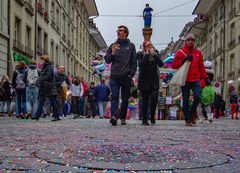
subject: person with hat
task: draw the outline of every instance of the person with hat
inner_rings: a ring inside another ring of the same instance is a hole
[[[38,108],[34,117],[30,118],[38,121],[41,115],[42,115],[44,102],[45,102],[46,98],[49,98],[49,100],[53,109],[53,118],[55,118],[51,121],[56,121],[60,120],[59,115],[57,102],[56,97],[57,97],[57,93],[56,86],[54,78],[54,71],[52,63],[49,60],[48,56],[46,55],[42,55],[40,58],[42,65],[43,63],[41,73],[37,81],[37,85],[39,85],[39,103]]]
[[[184,125],[188,126],[191,126],[196,123],[196,110],[201,98],[201,88],[200,79],[204,79],[206,83],[206,85],[211,85],[211,81],[209,79],[204,66],[203,60],[203,56],[200,50],[196,48],[194,35],[192,33],[188,33],[185,37],[185,44],[183,48],[177,51],[174,59],[172,64],[172,68],[175,69],[179,69],[186,61],[190,61],[190,66],[187,75],[187,77],[185,85],[181,87],[182,91],[183,101],[183,110],[185,118],[186,124]],[[190,109],[189,102],[190,90],[192,90],[194,99],[192,106],[190,111]]]

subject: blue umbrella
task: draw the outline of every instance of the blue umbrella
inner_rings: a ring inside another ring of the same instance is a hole
[[[165,60],[164,58],[163,63],[172,63],[175,56],[176,55],[173,54],[169,55]]]

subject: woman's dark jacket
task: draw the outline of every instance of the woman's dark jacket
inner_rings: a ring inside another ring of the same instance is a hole
[[[159,71],[158,67],[164,66],[163,65],[163,63],[157,50],[154,55],[150,55],[145,53],[145,52],[142,51],[137,53],[137,57],[139,68],[138,88],[141,91],[148,91],[153,90],[151,89],[158,90],[159,88]]]
[[[49,97],[56,96],[57,94],[56,86],[54,77],[54,73],[53,66],[51,62],[48,62],[44,63],[42,68],[41,73],[38,79],[37,83],[39,86],[39,97]]]

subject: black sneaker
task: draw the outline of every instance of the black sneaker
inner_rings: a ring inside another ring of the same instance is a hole
[[[35,120],[38,121],[39,119],[39,117],[31,117],[31,120]]]
[[[156,124],[155,119],[151,119],[151,124]]]
[[[117,119],[114,117],[110,119],[110,123],[114,126],[117,126]]]
[[[54,119],[50,121],[58,121],[62,119],[59,118],[54,118]]]
[[[149,125],[148,121],[142,121],[142,125],[146,126],[150,126]]]
[[[122,125],[126,125],[127,124],[125,119],[121,119],[121,123]]]

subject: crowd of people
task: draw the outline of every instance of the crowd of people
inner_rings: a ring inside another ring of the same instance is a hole
[[[138,97],[136,90],[133,92],[132,88],[136,87],[133,82],[133,78],[138,68],[138,82],[137,87],[141,101],[139,114],[141,114],[142,125],[149,125],[148,119],[150,119],[151,124],[155,124],[155,113],[158,101],[159,85],[159,67],[163,66],[160,53],[155,48],[151,41],[145,39],[142,51],[136,52],[135,45],[128,39],[129,31],[125,25],[120,25],[117,31],[117,40],[109,46],[104,58],[106,63],[111,65],[111,70],[109,87],[103,78],[100,82],[96,87],[93,81],[89,85],[79,76],[75,76],[70,80],[66,74],[64,66],[59,66],[56,73],[52,63],[47,55],[41,55],[40,60],[41,67],[38,69],[38,63],[32,60],[28,66],[21,60],[13,72],[12,81],[8,76],[4,76],[0,82],[0,100],[1,104],[0,111],[0,115],[7,114],[11,116],[15,113],[17,118],[29,118],[38,121],[40,117],[45,117],[51,113],[53,118],[52,121],[60,121],[62,116],[66,116],[71,113],[74,119],[83,117],[90,118],[94,118],[98,116],[103,119],[106,114],[106,107],[108,102],[111,102],[110,119],[110,123],[115,127],[120,118],[122,125],[127,125],[126,121],[129,105],[129,98],[133,101],[132,97]],[[181,87],[183,99],[183,110],[186,126],[192,126],[196,123],[197,115],[202,115],[212,123],[213,106],[215,109],[215,117],[219,117],[220,112],[224,115],[225,102],[219,92],[215,94],[211,87],[213,79],[213,72],[209,63],[204,63],[201,51],[196,48],[195,43],[195,38],[193,34],[189,34],[185,36],[185,43],[184,47],[177,51],[172,66],[173,69],[179,69],[185,62],[189,62],[190,64],[185,85]],[[232,119],[238,119],[238,97],[236,91],[233,91],[230,101],[232,112]],[[194,99],[190,107],[189,99],[191,92]],[[207,93],[210,98],[203,100],[202,96]]]
[[[80,76],[74,76],[72,80],[66,75],[64,66],[59,66],[56,73],[54,70],[53,65],[46,54],[40,57],[41,63],[41,68],[37,68],[37,61],[32,60],[28,66],[22,61],[20,61],[13,73],[12,79],[11,81],[7,75],[3,77],[0,83],[0,101],[1,105],[0,110],[1,116],[7,114],[11,117],[15,112],[16,118],[25,119],[39,120],[40,117],[45,117],[48,115],[52,114],[52,121],[60,121],[62,116],[67,116],[67,114],[73,114],[73,118],[82,118],[85,114],[87,118],[94,117],[98,114],[102,119],[105,113],[106,104],[109,100],[110,90],[109,86],[105,84],[105,80],[101,79],[101,84],[95,86],[94,82],[91,82],[90,87]]]

